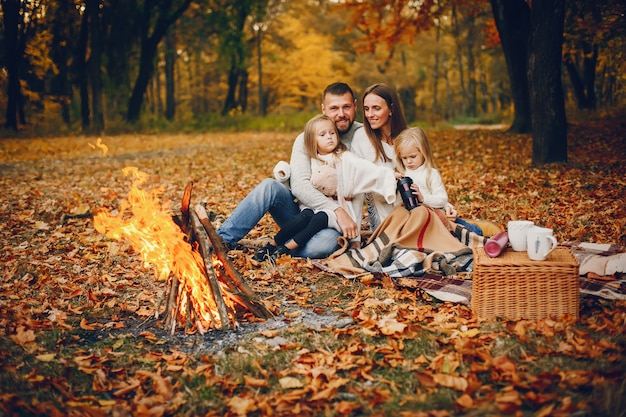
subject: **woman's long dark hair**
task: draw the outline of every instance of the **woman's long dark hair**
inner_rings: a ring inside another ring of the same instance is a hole
[[[393,88],[383,83],[379,83],[369,86],[364,92],[362,102],[363,107],[365,98],[368,94],[374,94],[384,99],[391,111],[391,138],[394,139],[402,131],[407,128],[407,123],[403,113],[402,105],[396,92]],[[382,135],[380,131],[372,129],[364,113],[364,127],[370,141],[376,152],[376,157],[374,161],[380,160],[384,162],[391,162],[391,160],[384,151],[382,143]]]

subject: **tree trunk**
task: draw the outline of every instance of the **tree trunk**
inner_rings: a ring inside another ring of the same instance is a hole
[[[238,100],[239,106],[242,112],[242,113],[246,113],[247,109],[248,97],[248,82],[249,74],[246,68],[242,68],[240,71],[239,83],[238,94]]]
[[[58,70],[58,74],[53,77],[51,84],[51,93],[56,96],[61,108],[61,115],[63,122],[67,125],[71,124],[70,105],[72,98],[72,89],[69,72],[70,52],[69,44],[70,46],[73,40],[72,31],[77,14],[74,8],[70,8],[70,3],[65,1],[60,1],[53,9],[53,19],[51,23],[52,42],[50,50],[50,54]]]
[[[440,24],[435,25],[435,41],[437,46],[435,50],[434,60],[433,75],[433,95],[432,110],[433,116],[440,116],[438,97],[439,69],[440,71],[440,45],[441,31]],[[434,117],[433,118],[433,126],[434,124]]]
[[[473,18],[467,18],[468,31],[466,43],[467,49],[467,63],[468,85],[468,114],[472,117],[477,117],[477,83],[476,79],[475,56],[474,40],[476,35],[476,28]]]
[[[90,57],[87,67],[89,74],[89,78],[91,89],[93,123],[90,130],[94,133],[100,135],[104,130],[104,113],[102,99],[102,73],[101,69],[102,49],[102,34],[100,24],[100,0],[88,0],[90,39]]]
[[[229,114],[229,112],[237,107],[237,103],[235,97],[236,91],[237,85],[238,87],[239,70],[238,66],[234,62],[234,58],[228,74],[228,89],[227,94],[222,112],[222,116]]]
[[[154,41],[148,38],[143,40],[141,44],[141,48],[139,64],[139,70],[129,102],[127,113],[127,120],[132,123],[137,122],[139,119],[144,96],[154,72],[154,61],[156,57],[157,45]]]
[[[19,72],[22,56],[19,51],[19,34],[20,4],[20,0],[4,0],[2,6],[6,54],[6,64],[8,80],[7,91],[7,103],[5,127],[14,131],[18,131],[18,120],[17,115],[19,110],[21,98],[21,89],[19,77]]]
[[[595,81],[596,77],[596,65],[598,57],[598,49],[597,45],[592,45],[585,41],[582,46],[584,54],[582,69],[582,77],[575,57],[571,54],[567,56],[564,62],[568,74],[570,79],[576,100],[578,109],[594,109],[596,105]]]
[[[80,27],[79,36],[76,47],[74,63],[74,69],[79,87],[80,105],[81,122],[83,130],[87,129],[91,125],[91,120],[89,100],[88,71],[87,70],[87,47],[89,40],[89,13],[85,12],[82,16]],[[89,7],[89,1],[86,6]]]
[[[166,43],[165,60],[165,75],[166,93],[165,116],[167,120],[172,121],[175,115],[175,70],[176,46],[173,34],[169,31],[165,39]]]
[[[493,15],[499,33],[508,71],[514,108],[514,120],[509,130],[518,133],[529,133],[532,129],[528,74],[528,46],[530,22],[530,10],[526,0],[491,0]]]
[[[467,95],[464,77],[463,59],[461,47],[460,32],[459,28],[458,15],[455,4],[454,3],[452,7],[453,33],[456,43],[456,47],[457,63],[459,74],[459,80],[461,88],[461,94],[462,106],[461,113],[466,116],[467,104]]]
[[[533,152],[532,157],[533,163],[540,164],[567,161],[567,126],[561,77],[561,61],[564,21],[565,0],[543,0],[533,2],[531,11],[529,69],[530,97],[532,113]]]

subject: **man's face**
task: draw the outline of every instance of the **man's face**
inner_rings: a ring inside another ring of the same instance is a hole
[[[322,112],[334,121],[340,135],[349,131],[355,119],[357,105],[356,100],[349,92],[342,95],[327,94],[324,98],[322,105]]]

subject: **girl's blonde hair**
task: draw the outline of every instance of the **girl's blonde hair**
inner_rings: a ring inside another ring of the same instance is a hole
[[[412,127],[404,130],[394,139],[394,149],[396,157],[396,170],[404,175],[406,168],[401,157],[402,152],[408,153],[407,151],[413,148],[417,148],[424,158],[424,163],[426,175],[426,183],[429,190],[431,192],[430,179],[431,172],[436,168],[430,146],[430,144],[425,132],[420,127]]]
[[[311,158],[319,159],[317,149],[317,127],[320,122],[325,121],[329,121],[332,125],[337,135],[338,140],[338,144],[333,152],[336,156],[347,150],[347,148],[340,140],[338,131],[333,120],[329,117],[323,114],[314,117],[307,122],[304,129],[304,146],[307,153]]]

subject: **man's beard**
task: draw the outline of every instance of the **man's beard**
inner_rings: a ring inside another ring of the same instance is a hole
[[[337,127],[338,131],[339,134],[342,135],[350,131],[351,128],[353,124],[353,121],[349,121],[348,119],[348,125],[346,129],[339,129],[339,127]]]

